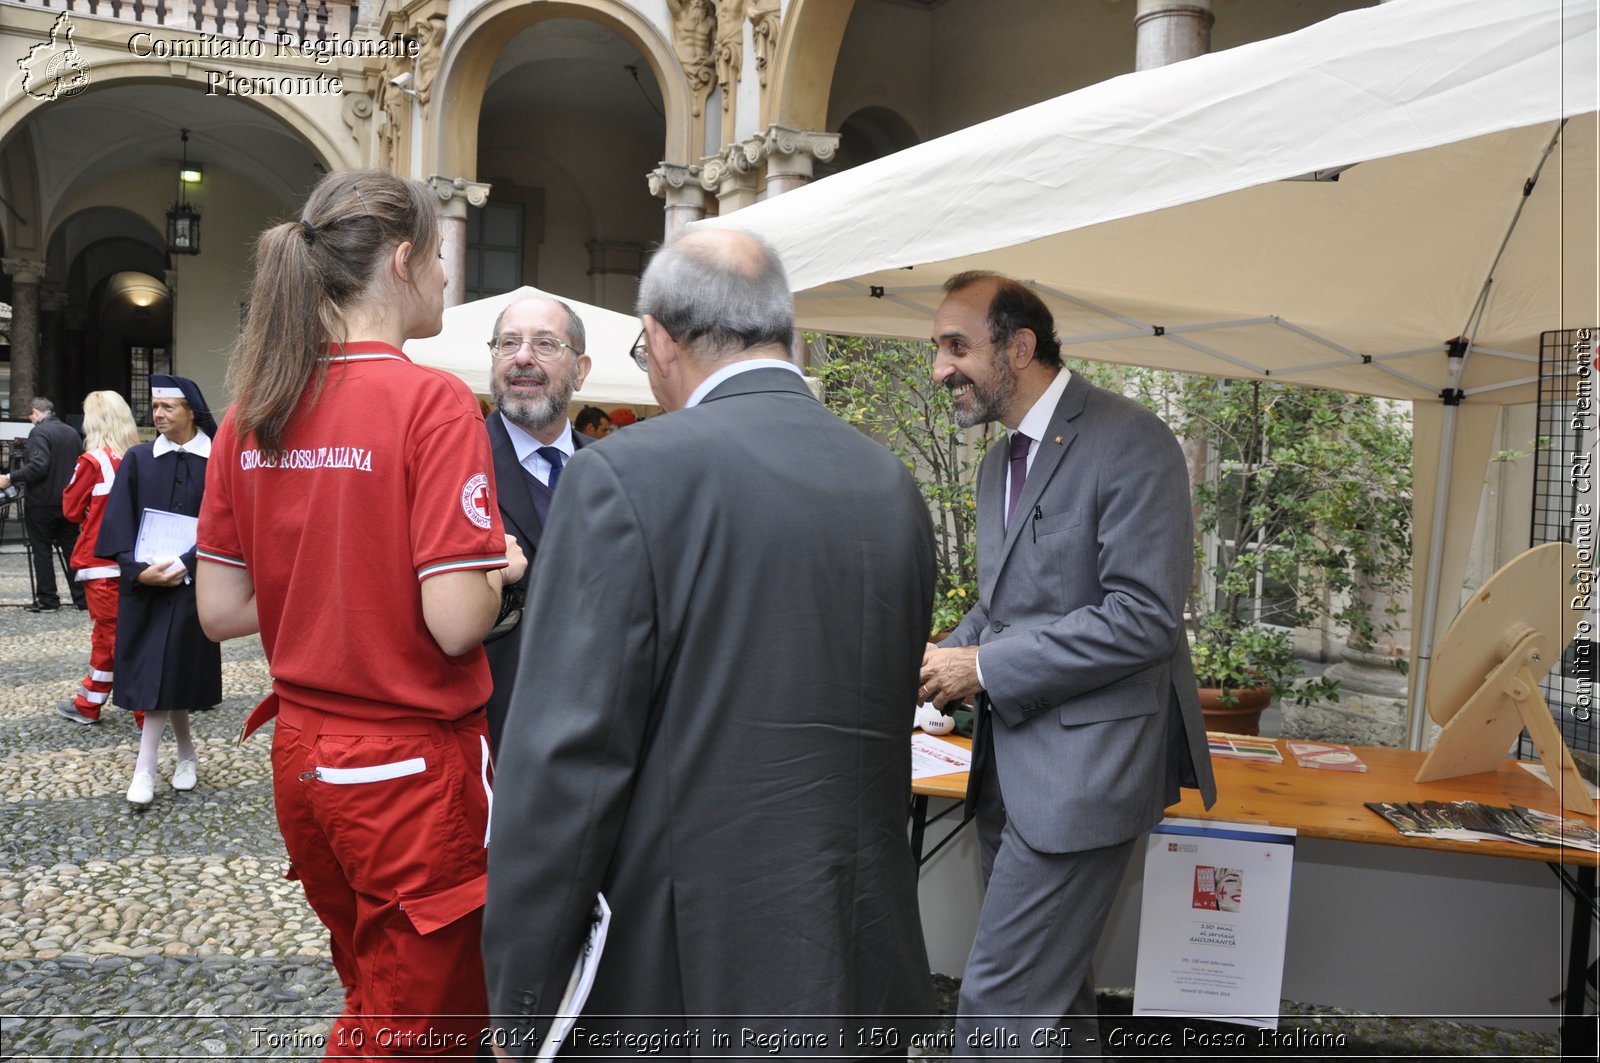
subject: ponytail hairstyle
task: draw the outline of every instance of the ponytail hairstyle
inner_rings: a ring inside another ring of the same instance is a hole
[[[139,442],[139,431],[129,406],[119,393],[112,391],[96,391],[88,394],[83,402],[85,450],[109,449],[115,457],[120,457],[131,447]]]
[[[329,172],[314,188],[299,218],[262,231],[255,248],[255,272],[249,308],[229,373],[238,438],[242,441],[254,434],[257,446],[271,457],[282,454],[286,431],[300,405],[308,384],[315,380],[312,402],[321,389],[328,364],[322,359],[328,345],[346,342],[344,320],[347,309],[363,300],[397,245],[410,241],[418,254],[433,255],[441,242],[435,199],[425,184],[374,170]]]

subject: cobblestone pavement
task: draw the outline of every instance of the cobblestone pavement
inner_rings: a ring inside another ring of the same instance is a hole
[[[270,731],[237,745],[244,717],[268,687],[268,674],[258,639],[240,640],[223,646],[224,700],[216,710],[192,716],[199,758],[199,786],[186,793],[169,787],[175,754],[170,731],[163,745],[155,801],[137,812],[124,799],[139,742],[130,712],[108,708],[97,726],[77,726],[55,715],[54,702],[73,693],[86,668],[90,628],[88,616],[69,607],[50,615],[23,612],[30,593],[22,554],[0,552],[0,824],[0,1058],[315,1057],[314,1045],[343,1003],[324,932],[298,886],[282,877],[287,865],[273,815],[269,767]]]
[[[87,666],[90,624],[85,613],[28,614],[29,584],[21,553],[0,550],[0,795],[0,1059],[314,1058],[342,999],[323,931],[296,884],[282,879],[286,864],[273,813],[268,762],[270,733],[260,733],[242,747],[235,740],[247,712],[268,687],[268,675],[257,639],[224,645],[224,701],[216,710],[193,717],[199,756],[199,785],[186,794],[169,788],[174,756],[170,734],[164,744],[155,800],[146,810],[133,812],[124,797],[138,746],[130,713],[110,708],[98,726],[77,726],[54,715],[53,703],[71,694]],[[1449,1024],[1401,1023],[1285,1004],[1304,1030],[1340,1030],[1350,1038],[1340,1049],[1316,1047],[1309,1055],[1556,1055],[1553,1038]],[[947,1009],[954,1005],[955,982],[942,976],[934,978]],[[1126,993],[1101,997],[1106,1011],[1127,1015]]]

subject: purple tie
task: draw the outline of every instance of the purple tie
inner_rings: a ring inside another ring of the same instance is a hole
[[[1032,439],[1019,431],[1012,435],[1010,446],[1010,478],[1009,495],[1006,516],[1006,525],[1008,528],[1018,503],[1027,474],[1027,459]]]

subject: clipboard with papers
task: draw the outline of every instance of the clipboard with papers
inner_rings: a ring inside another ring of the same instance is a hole
[[[146,508],[141,515],[134,553],[135,561],[147,564],[164,559],[176,558],[196,548],[198,518],[156,509]]]
[[[581,1013],[591,991],[599,961],[603,952],[612,913],[603,894],[597,893],[594,907],[591,911],[589,929],[580,949],[566,988],[553,1019],[551,1027],[543,1041],[535,1058],[540,1063],[550,1063]]]

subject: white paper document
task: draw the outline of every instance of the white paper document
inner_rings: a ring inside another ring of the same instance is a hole
[[[198,521],[196,517],[147,508],[142,513],[135,548],[135,561],[148,564],[160,559],[179,557],[196,547]]]
[[[1294,829],[1170,818],[1153,828],[1147,840],[1133,1014],[1207,1018],[1275,1030],[1280,1005],[1295,837]]]
[[[1519,761],[1519,765],[1531,775],[1548,786],[1552,786],[1548,772],[1542,763]],[[1591,799],[1600,799],[1600,790],[1594,783],[1584,778],[1583,782],[1588,794]],[[1600,598],[1600,594],[1595,597]]]
[[[911,735],[912,751],[912,780],[969,771],[971,766],[971,755],[970,751],[952,743],[921,733]]]
[[[603,894],[597,893],[589,930],[581,946],[567,986],[552,1022],[551,1028],[542,1043],[536,1059],[539,1063],[549,1063],[557,1053],[561,1044],[574,1025],[591,991],[599,961],[603,952],[612,912]]]

